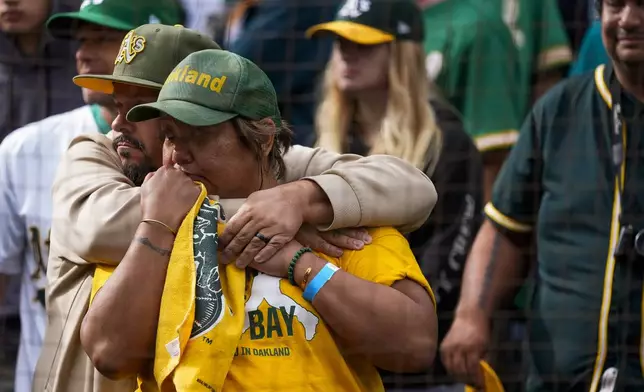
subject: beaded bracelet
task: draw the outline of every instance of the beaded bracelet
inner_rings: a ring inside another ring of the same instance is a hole
[[[291,261],[288,268],[288,279],[291,284],[297,287],[297,283],[295,282],[294,275],[294,271],[296,263],[298,262],[302,255],[308,252],[312,252],[312,249],[308,247],[304,247],[306,248],[302,248],[296,252]]]

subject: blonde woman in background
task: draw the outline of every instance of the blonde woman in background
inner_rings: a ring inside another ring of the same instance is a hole
[[[307,32],[308,36],[332,35],[335,39],[331,57],[325,71],[321,96],[316,115],[317,145],[333,151],[366,155],[387,154],[403,158],[425,172],[434,182],[439,198],[432,214],[421,228],[407,236],[415,256],[436,294],[439,323],[439,340],[449,328],[458,298],[463,265],[482,217],[482,166],[480,154],[465,131],[458,115],[435,95],[426,74],[422,44],[424,35],[421,11],[412,0],[349,0],[339,9],[335,20],[311,27]],[[428,374],[402,375],[382,372],[387,391],[463,391],[463,385],[452,385],[441,363],[436,361],[434,370]]]

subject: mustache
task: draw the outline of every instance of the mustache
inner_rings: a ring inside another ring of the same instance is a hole
[[[644,37],[644,30],[640,31],[628,31],[621,29],[620,28],[617,32],[617,39],[643,39]]]
[[[114,139],[113,144],[114,149],[117,149],[118,144],[123,143],[127,143],[144,152],[145,148],[145,147],[143,143],[127,135],[123,134],[121,134]]]

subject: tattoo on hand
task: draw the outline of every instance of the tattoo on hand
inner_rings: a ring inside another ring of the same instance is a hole
[[[484,308],[488,304],[492,282],[497,269],[498,253],[501,237],[500,233],[495,233],[490,254],[490,259],[485,271],[482,289],[479,298],[478,305],[480,309]]]
[[[147,237],[136,237],[135,240],[139,243],[147,247],[157,253],[163,256],[168,256],[171,254],[171,250],[166,249],[155,246]]]

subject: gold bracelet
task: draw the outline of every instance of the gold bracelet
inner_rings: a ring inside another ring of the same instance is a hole
[[[306,269],[301,285],[301,289],[303,290],[305,289],[309,279],[312,269],[311,267],[310,267]]]
[[[174,235],[176,236],[176,231],[174,230],[168,225],[163,222],[157,220],[151,219],[142,219],[142,221],[140,222],[147,223],[152,223],[163,226],[165,228],[169,231]]]

